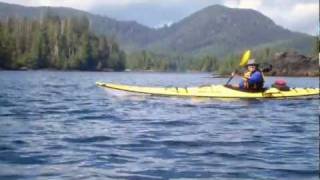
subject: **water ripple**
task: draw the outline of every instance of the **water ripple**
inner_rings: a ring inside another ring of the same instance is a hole
[[[69,138],[64,138],[63,140],[67,142],[74,143],[89,143],[98,142],[109,141],[114,139],[113,137],[103,136],[94,136],[92,137],[85,137]]]
[[[305,179],[317,180],[319,172],[319,150],[318,146],[319,128],[319,103],[318,99],[280,100],[198,99],[192,98],[177,98],[115,94],[110,94],[94,84],[98,80],[112,82],[142,85],[169,86],[175,85],[184,86],[193,86],[201,84],[221,84],[223,79],[209,79],[207,74],[141,73],[108,73],[32,71],[28,72],[2,71],[0,75],[1,88],[0,93],[0,179],[140,179],[160,180],[175,179],[211,179],[276,180],[285,178],[295,180]],[[318,86],[319,82],[318,78],[288,78],[293,86]],[[269,84],[274,81],[273,77],[268,77]]]

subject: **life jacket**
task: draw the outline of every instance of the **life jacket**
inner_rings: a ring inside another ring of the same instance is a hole
[[[252,72],[249,71],[245,72],[243,78],[242,77],[244,84],[244,88],[247,89],[254,90],[258,90],[263,89],[264,83],[265,82],[263,72],[260,70],[258,69]],[[256,72],[256,71],[260,72],[262,76],[262,81],[257,83],[249,84],[249,80],[252,74]]]

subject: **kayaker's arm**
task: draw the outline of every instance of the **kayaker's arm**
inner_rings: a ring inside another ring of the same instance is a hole
[[[256,72],[252,74],[250,78],[248,80],[249,84],[253,84],[258,83],[264,80],[263,79],[261,72],[257,71]]]

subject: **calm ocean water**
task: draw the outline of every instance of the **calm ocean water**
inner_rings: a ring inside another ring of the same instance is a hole
[[[210,74],[140,73],[57,72],[43,71],[20,72],[10,71],[0,71],[0,180],[27,179],[33,180],[42,179],[153,179],[217,179],[270,180],[287,179],[294,180],[319,179],[319,99],[271,100],[231,100],[179,98],[115,95],[95,86],[95,81],[101,81],[153,86],[191,86],[226,83],[226,79],[221,78],[213,79]],[[285,78],[292,87],[319,87],[319,78]],[[267,85],[271,84],[275,78],[268,78]],[[232,81],[236,82],[239,78]]]

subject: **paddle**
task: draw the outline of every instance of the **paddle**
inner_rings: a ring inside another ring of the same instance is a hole
[[[244,66],[248,63],[249,60],[251,55],[251,51],[249,50],[247,50],[247,52],[246,50],[242,56],[239,66],[243,67]],[[235,73],[232,74],[232,75],[228,80],[226,84],[227,86],[229,83],[233,78]]]

